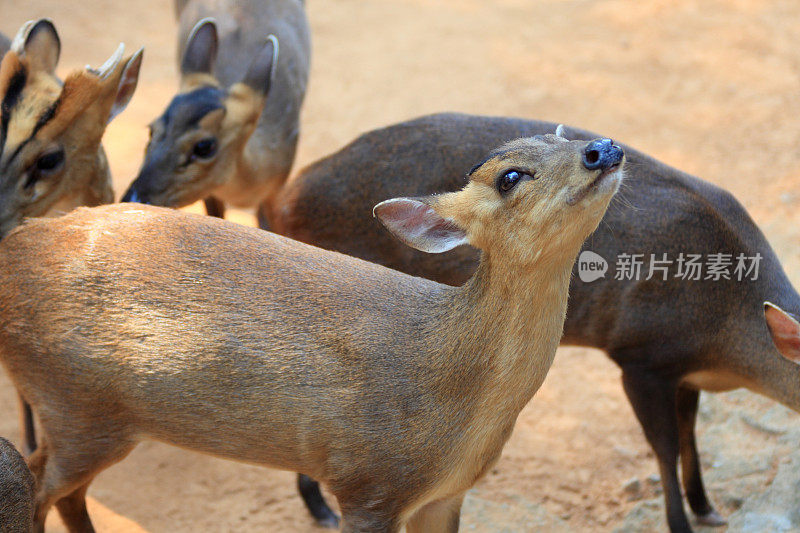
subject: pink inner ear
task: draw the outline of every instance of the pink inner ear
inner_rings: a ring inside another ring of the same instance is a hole
[[[765,306],[765,318],[775,344],[779,352],[786,358],[796,363],[800,364],[800,324],[792,317],[778,307],[768,303]]]
[[[382,216],[393,221],[396,225],[398,229],[409,235],[417,235],[433,229],[445,222],[428,205],[417,202],[396,202],[387,205],[387,209],[383,211]]]
[[[425,203],[414,199],[401,198],[385,201],[375,207],[375,214],[387,228],[401,240],[410,246],[429,253],[442,253],[467,242],[465,232],[451,221],[443,218],[432,208]]]
[[[129,60],[124,70],[120,80],[114,102],[107,122],[109,122],[125,109],[132,98],[138,84],[138,79],[141,63],[141,50]]]

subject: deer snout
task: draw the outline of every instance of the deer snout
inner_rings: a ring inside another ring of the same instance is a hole
[[[624,156],[624,152],[619,146],[615,145],[611,139],[605,138],[591,141],[584,150],[582,160],[583,166],[589,170],[599,170],[603,171],[621,163]]]

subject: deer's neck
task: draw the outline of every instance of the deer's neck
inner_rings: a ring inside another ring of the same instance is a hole
[[[302,92],[286,84],[282,77],[278,76],[266,102],[265,107],[252,132],[243,145],[236,164],[236,175],[228,192],[228,196],[237,196],[231,203],[243,205],[262,204],[269,217],[274,199],[287,180],[294,161],[299,134],[299,115],[303,99],[304,87]]]
[[[234,165],[234,173],[213,193],[220,199],[237,207],[254,207],[260,205],[271,206],[275,197],[284,185],[289,175],[296,151],[296,132],[293,139],[275,137],[273,132],[264,132],[260,122],[242,145]]]
[[[557,261],[540,261],[514,270],[485,253],[475,275],[454,295],[449,315],[454,333],[450,345],[454,348],[446,355],[463,364],[465,369],[481,369],[471,374],[477,381],[473,386],[484,393],[478,396],[494,411],[515,418],[542,383],[552,363],[562,332],[566,309],[571,268],[574,257],[561,258]]]

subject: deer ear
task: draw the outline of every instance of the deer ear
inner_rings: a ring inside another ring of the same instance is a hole
[[[26,59],[32,70],[46,72],[50,74],[54,74],[60,55],[61,46],[59,37],[53,23],[48,19],[41,19],[37,21],[29,21],[21,27],[12,44],[12,49],[18,56]]]
[[[117,87],[115,99],[110,112],[107,122],[109,122],[118,115],[125,109],[132,98],[137,86],[141,64],[142,62],[144,49],[142,48],[133,55],[126,62]]]
[[[203,73],[212,74],[213,72],[218,50],[218,36],[216,24],[214,18],[205,18],[198,22],[193,29],[187,41],[187,44],[183,54],[181,65],[181,73],[184,75],[195,73]]]
[[[404,243],[418,250],[430,253],[440,253],[448,251],[460,245],[468,244],[466,232],[453,221],[440,216],[430,204],[430,200],[426,198],[415,199],[411,198],[397,198],[378,203],[373,210],[373,215],[377,217],[385,227]]]
[[[800,323],[793,317],[776,305],[765,301],[764,306],[765,318],[774,343],[779,352],[787,359],[793,362],[800,364]]]
[[[278,59],[279,50],[278,39],[273,35],[269,35],[264,45],[252,62],[242,82],[258,93],[264,96],[268,95],[275,71]]]

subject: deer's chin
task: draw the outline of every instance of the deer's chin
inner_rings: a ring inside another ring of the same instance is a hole
[[[618,163],[601,172],[588,186],[590,189],[599,187],[602,184],[607,181],[614,180],[621,180],[621,171],[622,163]]]

